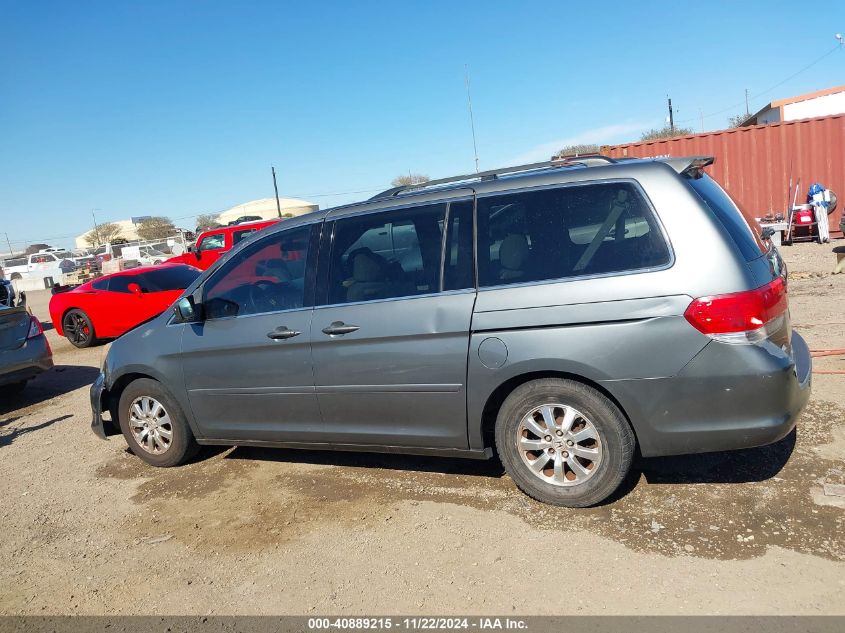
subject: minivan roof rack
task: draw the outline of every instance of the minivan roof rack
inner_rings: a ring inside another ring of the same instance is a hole
[[[616,159],[597,154],[574,157],[569,157],[556,160],[533,163],[503,168],[433,180],[422,183],[397,186],[386,190],[374,196],[369,200],[376,200],[395,196],[402,192],[417,189],[423,189],[434,186],[465,181],[478,180],[485,181],[494,180],[503,175],[548,168],[578,166],[585,167],[616,163]]]

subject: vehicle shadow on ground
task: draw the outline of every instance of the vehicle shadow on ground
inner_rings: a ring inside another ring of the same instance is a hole
[[[631,471],[617,490],[599,506],[612,504],[622,499],[635,489],[642,478],[648,485],[677,484],[738,484],[765,481],[777,475],[785,466],[794,450],[796,442],[796,430],[778,442],[767,446],[740,450],[666,457],[636,458]]]
[[[53,424],[73,417],[72,415],[66,414],[33,426],[13,428],[6,433],[4,427],[21,418],[20,416],[11,418],[6,420],[0,420],[0,448],[10,445],[18,438],[26,434],[40,430]]]
[[[693,483],[744,483],[764,481],[775,476],[783,469],[793,452],[796,444],[796,431],[794,430],[783,439],[773,444],[757,448],[722,452],[670,457],[652,458],[642,458],[636,463],[641,473],[650,484]]]
[[[500,478],[505,471],[498,459],[484,460],[377,453],[364,453],[294,449],[249,447],[237,447],[225,457],[229,459],[241,459],[338,466],[460,475]]]
[[[93,383],[99,373],[99,369],[89,366],[59,365],[29,381],[22,391],[18,393],[4,396],[0,401],[0,415],[32,406]]]
[[[657,458],[637,458],[629,474],[617,490],[600,505],[612,504],[625,497],[636,488],[642,478],[649,485],[667,484],[730,483],[737,484],[764,481],[777,475],[787,463],[795,447],[796,435],[795,430],[786,437],[773,445],[743,450]],[[351,467],[496,478],[504,477],[504,469],[497,457],[487,460],[479,460],[426,456],[245,447],[237,447],[224,458]],[[207,456],[226,450],[218,447],[204,447],[203,452]]]

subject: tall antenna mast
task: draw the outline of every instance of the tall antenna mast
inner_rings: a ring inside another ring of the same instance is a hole
[[[479,162],[474,124],[474,120],[471,100],[469,75],[467,66],[465,63],[465,83],[467,95],[468,108],[471,126],[476,173],[479,173]]]
[[[280,203],[277,185],[276,179],[276,175],[274,166],[271,166],[272,175],[275,194],[275,198],[276,202],[278,217],[282,219],[282,216],[280,207]]]
[[[91,211],[94,224],[94,233],[97,246],[101,245],[100,239],[99,228],[96,220],[95,213],[96,209],[92,209]]]

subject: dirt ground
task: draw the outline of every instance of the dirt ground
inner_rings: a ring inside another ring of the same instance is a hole
[[[640,460],[618,499],[596,509],[570,510],[541,505],[521,494],[496,463],[413,457],[238,448],[204,450],[194,462],[178,469],[156,470],[129,454],[121,437],[100,441],[89,430],[88,386],[97,375],[106,347],[77,350],[48,330],[57,368],[32,382],[20,400],[0,405],[0,614],[453,614],[845,614],[845,497],[824,496],[822,483],[845,483],[845,375],[815,375],[812,399],[794,436],[761,449],[694,457]],[[845,275],[833,276],[830,246],[803,244],[781,249],[789,267],[792,320],[813,349],[843,347]],[[35,314],[47,321],[47,292],[29,295]],[[845,369],[845,357],[816,358],[815,369]]]

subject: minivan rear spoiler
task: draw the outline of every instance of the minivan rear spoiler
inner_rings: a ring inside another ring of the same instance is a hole
[[[700,178],[703,174],[703,169],[715,162],[715,157],[711,156],[687,156],[683,157],[670,157],[658,159],[671,167],[678,173],[684,176],[694,179]]]

